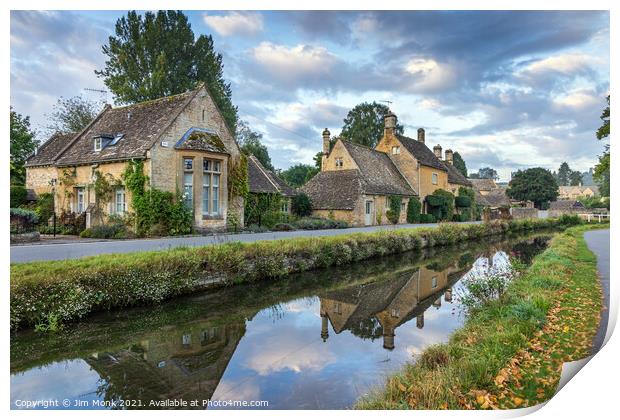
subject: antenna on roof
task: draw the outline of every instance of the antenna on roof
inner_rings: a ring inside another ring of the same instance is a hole
[[[108,92],[109,91],[105,90],[90,88],[84,88],[83,90],[91,92],[96,92],[102,95],[103,99],[102,97],[104,103],[107,103],[107,96]]]
[[[388,104],[388,107],[391,107],[391,104],[394,102],[387,100],[381,100],[378,102],[382,102]]]

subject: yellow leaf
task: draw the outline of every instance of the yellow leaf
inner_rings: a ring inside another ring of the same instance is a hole
[[[476,402],[481,405],[485,402],[485,399],[483,395],[478,395],[476,398]]]
[[[563,332],[565,333],[568,332],[570,328],[568,327],[570,326],[566,326],[563,328]]]
[[[513,397],[513,399],[512,399],[514,404],[516,405],[514,406],[519,406],[523,403],[523,399],[518,397]]]

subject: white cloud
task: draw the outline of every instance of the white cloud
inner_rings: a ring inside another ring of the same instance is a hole
[[[412,79],[409,86],[410,90],[417,92],[430,92],[445,89],[453,84],[456,79],[454,69],[448,64],[444,63],[440,63],[433,59],[417,58],[412,58],[405,64],[405,70]]]
[[[592,64],[596,64],[601,61],[597,58],[586,54],[568,53],[546,58],[532,63],[525,67],[522,73],[535,75],[551,73],[559,73],[569,75],[583,72],[588,70]]]
[[[238,12],[234,11],[224,15],[210,15],[206,13],[202,16],[205,24],[217,32],[220,36],[245,35],[255,35],[263,30],[263,18],[261,14],[249,12]]]
[[[597,95],[590,91],[586,90],[577,90],[566,94],[553,100],[555,106],[569,108],[576,110],[583,109],[588,109],[592,107],[600,107],[601,99],[599,95]]]

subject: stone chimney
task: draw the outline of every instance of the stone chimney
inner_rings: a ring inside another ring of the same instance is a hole
[[[328,319],[326,315],[321,315],[322,326],[321,333],[321,337],[324,343],[325,342],[326,342],[329,336],[328,331]]]
[[[330,132],[326,127],[322,133],[323,145],[323,155],[327,156],[329,154],[330,142]]]
[[[435,155],[438,159],[442,160],[442,148],[438,143],[437,145],[433,147],[433,151]]]
[[[390,331],[386,332],[384,332],[383,337],[383,348],[387,349],[388,350],[393,350],[395,347],[394,343],[394,339],[395,335],[393,329],[390,328]]]
[[[390,111],[384,118],[384,134],[387,135],[393,135],[396,124],[397,118],[395,114],[394,114]]]
[[[423,329],[424,327],[424,313],[421,314],[416,317],[416,327],[419,329]]]
[[[445,160],[451,165],[453,165],[453,152],[451,149],[447,149],[445,152]]]
[[[419,142],[424,143],[425,143],[425,132],[424,128],[419,128],[417,132],[417,138]]]

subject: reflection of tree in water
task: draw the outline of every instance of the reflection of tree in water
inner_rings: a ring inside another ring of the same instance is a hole
[[[522,263],[526,265],[530,265],[534,257],[540,253],[545,250],[551,237],[549,236],[541,236],[525,241],[519,242],[513,245],[512,250],[512,256],[518,259]]]
[[[472,266],[476,258],[471,252],[466,252],[459,256],[457,266],[460,268],[468,268]]]
[[[376,339],[381,338],[383,334],[383,329],[381,325],[376,317],[365,319],[358,322],[351,326],[350,332],[356,336],[364,340],[369,339],[373,341]]]

